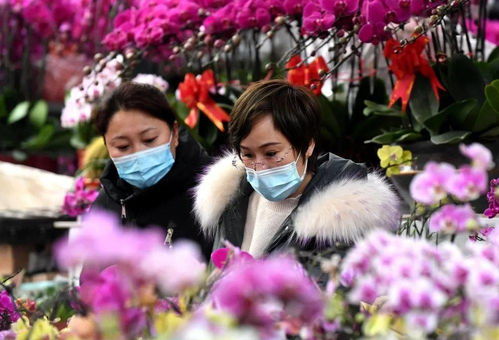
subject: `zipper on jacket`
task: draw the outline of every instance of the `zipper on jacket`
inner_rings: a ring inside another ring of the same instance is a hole
[[[168,248],[172,248],[172,240],[174,229],[172,228],[168,228],[166,237],[165,238],[164,244],[168,246]]]
[[[126,211],[125,200],[126,199],[120,199],[121,209],[121,220],[122,224],[125,224],[127,219]]]
[[[121,211],[121,220],[122,224],[126,224],[128,219],[127,214],[126,207],[125,203],[133,197],[134,197],[134,194],[131,195],[124,199],[120,199]]]

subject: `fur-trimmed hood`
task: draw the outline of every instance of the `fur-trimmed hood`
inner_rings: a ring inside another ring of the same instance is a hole
[[[317,242],[334,242],[341,241],[349,243],[356,241],[371,230],[376,228],[393,229],[397,227],[400,219],[398,198],[386,181],[377,173],[368,173],[363,166],[331,154],[327,154],[318,160],[319,165],[317,173],[307,187],[293,216],[294,233],[298,240],[307,240],[315,238]],[[207,168],[195,190],[194,211],[205,235],[212,236],[216,233],[219,224],[219,220],[224,212],[242,193],[241,189],[244,182],[245,172],[242,166],[235,167],[232,163],[235,158],[232,154],[227,154],[212,165]]]

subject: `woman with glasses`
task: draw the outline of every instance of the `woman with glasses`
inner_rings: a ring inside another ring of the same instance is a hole
[[[375,174],[369,174],[364,166],[330,153],[319,156],[316,144],[320,131],[320,110],[316,99],[310,91],[281,80],[269,80],[252,84],[238,99],[233,109],[229,130],[229,136],[234,152],[221,159],[209,167],[196,188],[194,209],[204,234],[215,239],[214,249],[223,248],[225,240],[257,257],[278,251],[291,249],[316,250],[326,249],[341,252],[374,228],[395,228],[399,222],[398,199],[382,178]]]
[[[201,146],[191,138],[188,132],[178,128],[174,112],[169,105],[164,94],[152,85],[129,82],[121,85],[94,110],[93,120],[98,131],[103,137],[111,159],[105,167],[101,180],[102,190],[92,208],[111,211],[120,216],[123,223],[141,226],[158,226],[165,229],[166,236],[165,244],[178,239],[189,239],[199,243],[206,257],[210,255],[211,244],[200,235],[198,226],[192,213],[193,201],[190,190],[195,186],[197,175],[210,159]]]

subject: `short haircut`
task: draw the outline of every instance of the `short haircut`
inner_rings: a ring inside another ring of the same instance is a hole
[[[249,86],[236,102],[232,111],[229,127],[229,134],[230,142],[235,151],[240,153],[240,144],[243,139],[248,136],[255,122],[265,115],[271,115],[275,128],[285,136],[295,150],[305,155],[311,141],[315,140],[316,146],[313,154],[309,159],[309,170],[315,170],[318,148],[317,144],[320,138],[320,123],[321,117],[320,106],[315,95],[309,90],[303,87],[293,85],[284,80],[274,79],[256,82]]]
[[[103,136],[107,133],[109,123],[114,114],[121,110],[127,111],[130,110],[137,110],[166,122],[171,129],[173,127],[176,117],[166,98],[165,94],[155,87],[151,85],[131,82],[125,82],[116,88],[110,95],[106,97],[98,104],[93,108],[92,119],[94,124],[99,134]]]

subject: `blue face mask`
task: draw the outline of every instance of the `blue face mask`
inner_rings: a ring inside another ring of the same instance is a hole
[[[118,171],[119,177],[135,187],[142,189],[150,187],[159,182],[171,169],[175,161],[172,154],[169,143],[160,146],[141,151],[128,155],[112,159]]]
[[[302,175],[299,175],[296,165],[297,160],[285,165],[269,169],[257,171],[253,169],[246,167],[246,176],[247,180],[254,189],[268,200],[273,201],[277,201],[284,200],[296,191],[305,177],[308,158],[305,163],[304,171]]]

